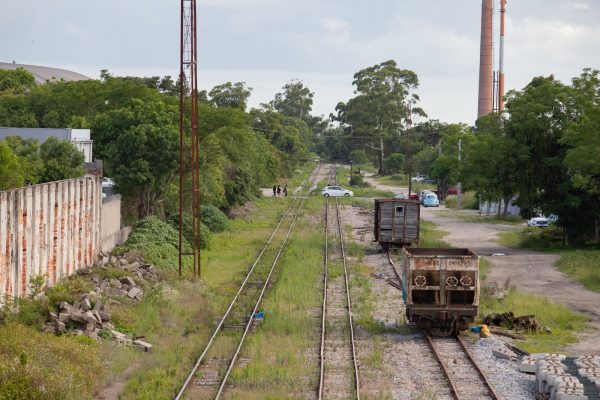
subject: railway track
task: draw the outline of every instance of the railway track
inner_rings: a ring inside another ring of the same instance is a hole
[[[295,224],[304,206],[308,194],[309,188],[302,197],[299,190],[295,195],[264,246],[257,256],[225,312],[217,324],[214,331],[175,397],[176,400],[187,398],[210,398],[219,399],[224,391],[229,377],[238,359],[245,340],[253,326],[263,297],[270,284],[273,274]],[[309,179],[308,187],[317,180],[321,167],[320,163]]]
[[[451,394],[455,400],[480,399],[489,399],[500,400],[500,398],[495,392],[484,373],[478,365],[460,337],[456,336],[449,337],[437,338],[427,335],[426,339],[432,351],[439,363],[449,383]]]
[[[349,280],[345,254],[343,234],[338,200],[325,198],[325,230],[323,292],[320,353],[320,374],[318,392],[318,399],[329,398],[351,398],[360,399],[360,389],[359,370],[354,333],[354,324],[352,314],[352,305],[349,287]],[[335,168],[331,167],[329,184],[337,184]],[[330,203],[334,203],[333,212],[330,212]],[[330,255],[332,249],[339,250]],[[333,234],[332,240],[328,237]]]
[[[426,334],[425,338],[428,345],[448,382],[451,396],[456,400],[477,399],[500,399],[489,382],[485,374],[478,365],[463,341],[459,336],[441,337],[436,337]],[[398,281],[402,283],[402,276],[392,257],[392,250],[388,249],[388,259],[391,266]]]

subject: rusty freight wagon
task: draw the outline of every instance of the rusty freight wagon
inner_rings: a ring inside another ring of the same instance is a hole
[[[435,329],[445,333],[455,334],[468,328],[469,323],[473,322],[478,310],[479,300],[479,256],[468,249],[403,248],[403,277],[405,292],[406,315],[409,321],[416,323],[417,327],[430,331]]]
[[[417,200],[401,199],[375,199],[375,210],[374,233],[375,240],[384,248],[388,248],[392,246],[402,247],[413,244],[417,244],[419,240],[420,205]]]

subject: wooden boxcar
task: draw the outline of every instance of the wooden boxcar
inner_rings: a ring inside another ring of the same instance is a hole
[[[436,328],[449,333],[455,333],[468,328],[469,323],[473,322],[478,310],[479,300],[479,256],[468,249],[403,248],[403,286],[405,293],[406,314],[409,321],[416,323],[419,328],[430,330]]]
[[[406,199],[375,199],[375,212],[374,231],[375,241],[379,242],[382,247],[387,248],[391,246],[396,246],[401,247],[413,244],[417,244],[419,240],[420,205],[418,201]]]

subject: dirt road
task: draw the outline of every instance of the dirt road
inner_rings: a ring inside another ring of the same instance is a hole
[[[600,354],[600,294],[588,290],[579,283],[570,279],[554,267],[559,256],[526,249],[517,249],[505,247],[497,243],[499,233],[521,228],[508,225],[466,222],[455,218],[441,216],[439,212],[444,208],[422,208],[421,217],[438,225],[440,229],[450,233],[443,239],[455,247],[467,247],[489,260],[492,267],[487,279],[488,283],[494,282],[500,287],[504,287],[507,283],[527,292],[545,296],[558,303],[566,305],[572,309],[590,315],[592,330],[582,333],[579,342],[568,347],[566,351],[569,355],[590,354]],[[406,188],[379,185],[373,178],[366,178],[371,184],[381,189],[407,192]],[[496,253],[505,253],[507,256],[490,256]]]

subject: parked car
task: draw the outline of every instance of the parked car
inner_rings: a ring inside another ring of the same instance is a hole
[[[411,195],[410,193],[409,199],[412,200],[420,200],[420,198],[419,193],[412,193]]]
[[[530,227],[539,227],[541,228],[548,227],[550,223],[549,219],[543,216],[538,216],[540,217],[535,217],[528,220],[527,225]]]
[[[436,194],[434,193],[428,193],[423,196],[422,203],[424,207],[439,207],[439,200]]]
[[[418,175],[416,176],[411,178],[411,181],[418,182],[422,182],[429,178],[426,176],[422,175]]]
[[[406,199],[407,197],[405,193],[403,192],[399,192],[394,195],[394,198],[399,199]]]
[[[449,187],[447,191],[447,195],[457,195],[458,193],[458,189],[455,187]]]
[[[342,197],[344,196],[349,197],[353,196],[353,192],[349,190],[343,188],[339,186],[326,186],[322,191],[322,195],[325,197]]]
[[[419,193],[419,198],[417,199],[422,202],[424,198],[427,194],[431,193],[436,194],[433,191],[426,189]]]

